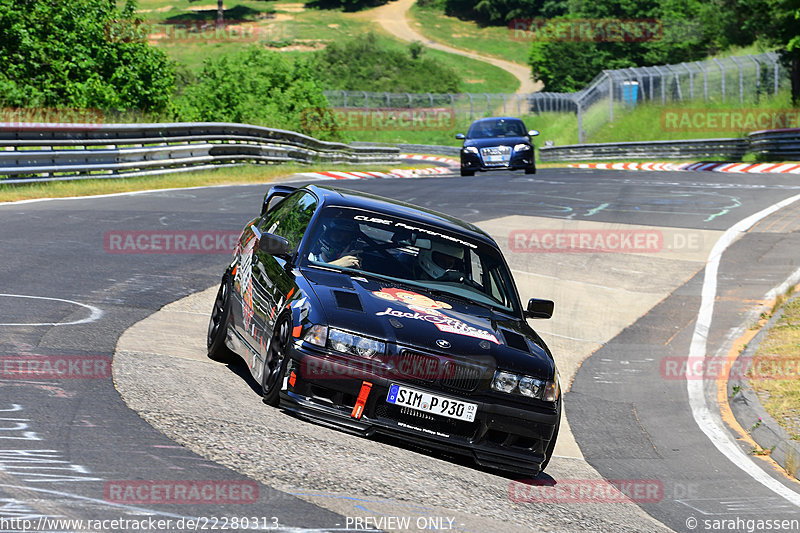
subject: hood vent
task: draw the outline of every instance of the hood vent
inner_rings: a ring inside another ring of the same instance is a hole
[[[501,331],[505,340],[507,345],[512,348],[522,351],[526,353],[531,353],[525,339],[522,335],[508,330],[503,329],[499,331]]]
[[[334,290],[333,293],[336,303],[339,308],[362,312],[364,311],[360,300],[357,294],[353,292]]]

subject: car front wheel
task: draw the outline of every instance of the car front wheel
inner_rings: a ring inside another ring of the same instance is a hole
[[[466,170],[462,168],[460,172],[461,176],[474,176],[475,172],[474,170]]]
[[[284,376],[288,361],[287,355],[290,338],[290,322],[288,317],[280,318],[275,326],[266,356],[262,373],[262,394],[264,403],[273,406],[277,406],[279,402],[279,397],[280,387]]]

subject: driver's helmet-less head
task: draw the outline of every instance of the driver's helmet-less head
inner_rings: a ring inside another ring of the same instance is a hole
[[[325,260],[330,260],[337,259],[348,246],[355,239],[357,231],[356,225],[353,220],[334,219],[325,223],[325,228],[320,238],[319,244],[321,253]]]
[[[439,279],[443,277],[447,271],[456,271],[463,272],[464,258],[464,249],[459,246],[442,242],[432,242],[430,249],[421,249],[418,256],[418,262],[423,271],[434,279]]]

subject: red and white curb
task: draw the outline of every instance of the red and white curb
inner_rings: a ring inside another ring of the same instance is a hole
[[[445,164],[449,166],[460,166],[460,161],[448,157],[440,156],[417,155],[411,154],[401,154],[400,157],[402,159],[406,159],[428,161],[434,161],[439,162]]]
[[[667,163],[571,163],[566,166],[570,168],[601,169],[659,171],[704,171],[738,173],[785,173],[800,174],[800,163],[721,163],[701,162]]]
[[[337,171],[327,171],[300,173],[296,175],[321,180],[365,179],[384,178],[409,178],[430,175],[436,175],[449,174],[453,172],[453,167],[460,165],[459,161],[447,157],[402,154],[399,158],[412,160],[435,161],[448,165],[424,168],[408,169],[394,169],[388,172],[376,172],[366,171],[362,172],[354,171],[347,172]]]

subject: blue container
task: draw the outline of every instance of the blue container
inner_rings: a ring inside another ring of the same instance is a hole
[[[624,104],[628,107],[634,107],[637,105],[639,84],[637,81],[626,81],[622,83],[622,92],[623,100]]]

